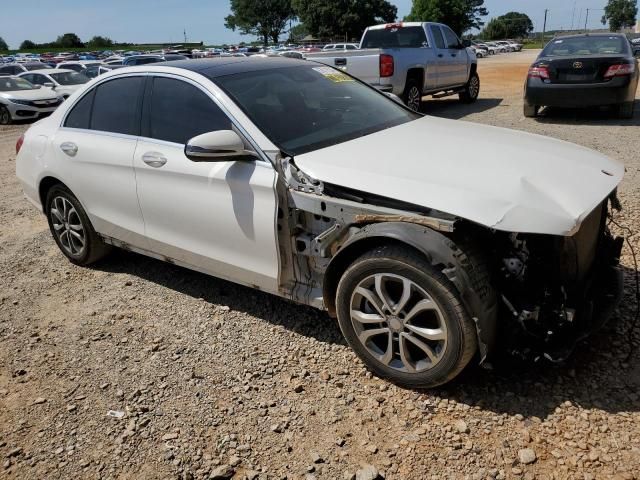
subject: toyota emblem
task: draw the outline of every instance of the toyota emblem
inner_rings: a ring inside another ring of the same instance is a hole
[[[583,63],[578,61],[577,61],[573,63],[573,68],[575,69],[579,69],[583,68]]]

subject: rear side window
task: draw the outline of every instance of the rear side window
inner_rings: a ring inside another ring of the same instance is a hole
[[[424,31],[421,26],[407,27],[395,27],[388,28],[367,30],[362,42],[362,48],[419,48],[427,45],[427,39]]]
[[[221,109],[204,92],[192,85],[182,81],[168,78],[154,77],[149,113],[149,127],[148,137],[180,144],[186,144],[188,140],[198,135],[213,131],[231,129],[231,121]]]
[[[64,126],[70,128],[85,129],[89,129],[90,126],[91,112],[94,97],[96,89],[93,89],[87,94],[72,108],[65,121]]]
[[[433,38],[437,49],[445,49],[446,45],[441,30],[438,26],[432,25],[431,24],[430,29]]]
[[[459,39],[455,33],[449,28],[445,26],[442,27],[444,35],[447,48],[451,49],[455,49],[459,47],[460,43]]]
[[[96,87],[90,125],[90,129],[109,132],[133,135],[139,135],[139,114],[142,89],[144,77],[127,77],[106,82]]]

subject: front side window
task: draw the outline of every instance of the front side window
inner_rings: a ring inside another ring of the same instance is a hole
[[[221,109],[206,94],[196,87],[183,81],[164,77],[157,77],[153,79],[151,99],[149,109],[149,120],[148,131],[144,135],[156,139],[185,145],[191,138],[207,132],[231,129],[231,121]]]
[[[139,135],[139,115],[144,77],[126,77],[105,82],[96,87],[90,123],[90,129],[94,130],[133,135]]]
[[[458,49],[461,42],[457,36],[449,27],[443,26],[442,28],[444,35],[446,44],[446,48],[451,49]]]
[[[214,79],[272,142],[288,154],[296,155],[344,142],[411,121],[420,117],[374,89],[355,80],[341,71],[325,66],[311,64],[299,66],[241,73],[220,77]]]
[[[39,85],[43,85],[46,83],[52,83],[43,75],[37,74],[33,74],[29,76],[32,78],[28,80],[32,82],[33,83]],[[25,77],[27,77],[26,74]]]

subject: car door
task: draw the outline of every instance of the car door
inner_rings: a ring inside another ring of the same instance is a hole
[[[143,117],[143,134],[136,148],[134,163],[139,201],[145,221],[145,232],[152,250],[158,254],[219,277],[273,291],[277,291],[279,266],[275,230],[277,206],[275,189],[276,173],[269,161],[243,161],[197,162],[188,159],[184,154],[185,144],[189,139],[206,132],[236,129],[229,117],[205,90],[202,86],[183,77],[157,75],[148,80]]]
[[[145,77],[134,75],[115,78],[99,84],[87,92],[70,110],[53,140],[53,145],[64,173],[63,180],[84,206],[97,232],[136,247],[146,248],[147,244],[144,235],[144,225],[137,197],[133,165],[133,158],[139,135],[141,106]]]
[[[450,70],[449,72],[450,62],[448,56],[448,50],[441,30],[438,25],[430,25],[429,28],[432,38],[433,48],[436,54],[435,59],[435,64],[429,75],[430,79],[429,84],[433,87],[440,88],[448,84],[450,80]],[[430,71],[428,67],[426,71]]]
[[[448,85],[463,85],[467,83],[467,56],[466,51],[458,37],[448,26],[442,25],[441,27],[446,45],[449,64],[450,78]]]

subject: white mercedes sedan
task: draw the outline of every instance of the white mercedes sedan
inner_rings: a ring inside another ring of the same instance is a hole
[[[347,342],[373,373],[408,387],[431,387],[451,381],[474,358],[483,363],[501,348],[520,355],[557,360],[566,357],[577,341],[603,324],[619,301],[622,287],[619,260],[622,242],[606,228],[611,207],[619,207],[615,191],[623,176],[623,165],[593,151],[553,139],[492,127],[422,116],[341,71],[312,62],[283,58],[229,58],[182,61],[120,69],[102,76],[81,87],[52,116],[33,125],[17,143],[17,174],[27,198],[46,215],[53,238],[64,255],[73,263],[86,266],[103,258],[114,245],[325,310],[337,319]]]

